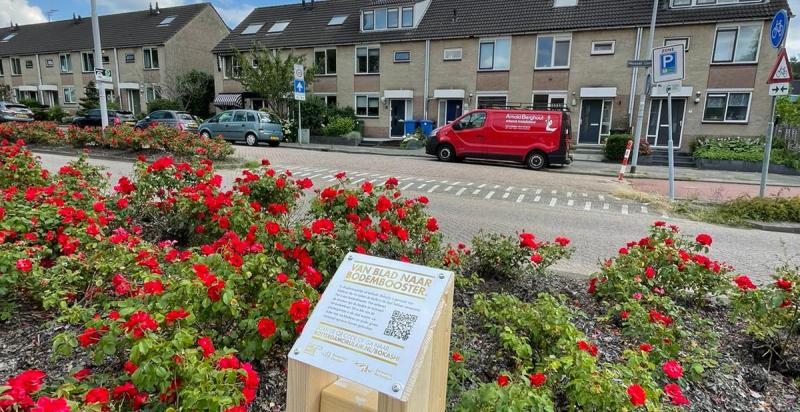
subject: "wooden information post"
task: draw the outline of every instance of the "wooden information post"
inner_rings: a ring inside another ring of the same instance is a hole
[[[349,253],[338,269],[289,354],[288,373],[287,412],[438,412],[445,410],[454,287],[453,272],[353,253]]]

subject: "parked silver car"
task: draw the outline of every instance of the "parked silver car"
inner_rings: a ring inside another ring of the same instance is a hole
[[[283,132],[281,124],[273,122],[267,113],[253,110],[230,110],[218,114],[199,126],[200,133],[206,137],[221,136],[226,140],[237,142],[242,141],[251,147],[261,142],[265,142],[273,147],[278,146],[283,139]]]
[[[158,125],[165,125],[182,130],[191,131],[193,132],[198,130],[198,122],[190,113],[181,111],[165,110],[159,110],[151,113],[143,119],[136,123],[134,127],[137,129],[144,129]]]
[[[34,118],[33,112],[26,106],[21,104],[9,102],[0,101],[0,122],[8,122],[12,121],[23,122],[32,122]]]

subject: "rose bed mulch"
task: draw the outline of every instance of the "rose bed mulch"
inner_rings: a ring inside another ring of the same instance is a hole
[[[729,322],[726,312],[716,306],[699,310],[702,317],[713,321],[715,330],[720,334],[719,367],[707,370],[702,383],[688,383],[684,392],[691,402],[686,411],[800,411],[800,389],[791,377],[767,369],[763,363],[755,359],[752,339],[739,332],[739,327]],[[522,285],[516,282],[488,280],[473,290],[456,290],[455,309],[466,309],[472,304],[473,293],[505,292],[525,301],[533,301],[540,292],[565,296],[564,302],[580,314],[572,318],[577,327],[598,345],[602,362],[618,360],[624,349],[632,344],[612,322],[597,320],[605,314],[597,301],[586,292],[586,281],[565,276],[554,275]],[[68,325],[53,322],[47,313],[23,305],[13,319],[0,323],[0,382],[19,371],[30,368],[40,369],[50,376],[65,376],[70,370],[90,366],[83,363],[84,354],[79,350],[70,358],[53,361],[51,343],[54,336],[69,329]],[[466,333],[460,340],[473,355],[466,361],[466,366],[480,381],[493,381],[501,371],[511,368],[510,360],[502,358],[502,348],[499,342],[486,332],[483,321],[475,313],[465,310],[465,316],[456,318],[454,329],[466,327]],[[258,394],[251,407],[251,411],[285,411],[286,381],[286,357],[288,347],[274,347],[269,356],[254,363],[262,381]],[[450,407],[458,399],[450,399]]]

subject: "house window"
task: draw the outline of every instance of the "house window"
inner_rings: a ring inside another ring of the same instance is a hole
[[[47,68],[51,68],[54,67],[54,60],[52,59],[46,59],[46,66]]]
[[[110,65],[110,57],[105,55],[103,56],[102,57],[102,61],[103,65],[107,66]]]
[[[708,122],[719,122],[746,123],[748,119],[751,96],[751,92],[709,92],[706,97],[706,104],[704,114],[703,121]]]
[[[159,64],[158,48],[143,48],[144,56],[144,65],[145,69],[157,69],[160,67]]]
[[[233,56],[223,56],[223,71],[225,79],[234,79],[238,78],[241,74],[241,65],[240,60]]]
[[[560,92],[556,93],[550,92],[535,92],[533,96],[533,109],[566,109],[567,92]]]
[[[496,107],[506,107],[507,103],[507,96],[477,96],[477,108],[482,109]]]
[[[12,58],[10,59],[11,63],[11,75],[20,75],[22,74],[21,69],[21,62],[19,58]]]
[[[317,74],[326,75],[332,75],[336,74],[336,49],[327,49],[323,50],[317,50],[315,53],[315,63],[317,70]]]
[[[135,63],[135,54],[133,53],[129,53],[125,54],[125,62],[126,64],[131,63]]]
[[[338,15],[333,17],[332,17],[328,24],[329,26],[333,26],[342,25],[346,20],[348,16],[346,15]]]
[[[374,30],[375,26],[374,25],[374,15],[373,11],[364,11],[362,17],[362,30],[365,31],[369,31]]]
[[[480,40],[479,70],[508,70],[510,66],[510,51],[511,39],[493,39],[491,40]]]
[[[402,27],[407,28],[413,27],[414,22],[413,13],[413,7],[404,7],[402,10]]]
[[[323,99],[326,105],[326,106],[335,107],[337,106],[337,96],[335,95],[320,95],[319,97]]]
[[[149,102],[159,99],[162,97],[160,87],[156,85],[148,85],[145,89],[145,93],[146,101]]]
[[[374,30],[385,30],[387,27],[387,9],[375,9],[374,12]]]
[[[93,72],[95,66],[93,53],[89,52],[83,52],[82,55],[82,72]]]
[[[273,24],[268,31],[268,33],[280,33],[284,31],[287,28],[291,21],[289,20],[285,20],[287,21],[279,21]]]
[[[395,51],[394,54],[394,62],[397,63],[406,63],[410,62],[411,58],[411,52],[409,51]]]
[[[591,55],[613,55],[615,52],[615,41],[593,41],[591,47]]]
[[[760,44],[761,30],[761,23],[754,25],[745,25],[723,26],[717,28],[712,63],[756,63]]]
[[[164,27],[168,26],[175,20],[177,16],[169,16],[165,18],[159,23],[158,27]]]
[[[73,104],[77,102],[76,98],[75,89],[74,87],[65,87],[63,88],[64,96],[64,103],[67,104]]]
[[[390,29],[394,29],[398,28],[399,24],[399,14],[398,9],[394,8],[390,9],[388,9],[387,14],[387,28]]]
[[[559,7],[576,6],[578,2],[578,0],[554,0],[554,7]]]
[[[257,33],[263,26],[265,24],[261,23],[257,23],[255,24],[251,24],[246,27],[242,32],[241,34],[244,35],[249,35]]]
[[[557,36],[538,36],[537,41],[536,63],[535,67],[539,69],[568,68],[570,63],[571,41],[571,36],[567,35],[559,35]]]
[[[462,59],[463,53],[462,48],[451,48],[449,49],[444,49],[444,54],[443,59],[446,61],[459,61]]]
[[[379,109],[380,99],[378,96],[368,95],[356,95],[356,115],[360,117],[379,117]]]
[[[375,46],[356,47],[356,74],[378,74],[380,71],[380,47]]]
[[[62,54],[59,56],[60,64],[60,69],[61,73],[71,73],[72,71],[71,56],[70,54]]]
[[[3,63],[2,59],[0,59],[0,76],[4,76],[4,70]]]
[[[33,61],[31,60],[26,60],[25,65],[26,69],[33,69]]]
[[[2,38],[2,42],[7,42],[9,41],[16,36],[17,33],[9,33],[9,34]]]
[[[671,46],[684,45],[684,51],[687,52],[689,51],[690,37],[676,37],[674,38],[665,38],[664,42],[664,46]]]

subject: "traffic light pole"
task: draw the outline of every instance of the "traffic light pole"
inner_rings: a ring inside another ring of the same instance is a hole
[[[92,15],[91,19],[92,23],[92,28],[94,51],[93,59],[95,68],[103,69],[101,43],[99,25],[99,21],[96,10],[96,0],[91,0],[91,11]],[[98,89],[101,114],[102,130],[109,126],[106,95],[104,82],[97,81],[96,85]]]

